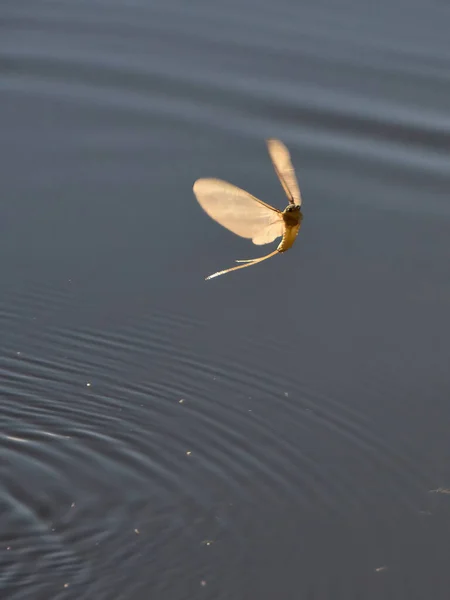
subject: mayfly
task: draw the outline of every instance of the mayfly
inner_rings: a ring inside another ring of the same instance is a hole
[[[277,254],[287,251],[293,244],[300,228],[303,217],[301,210],[302,201],[297,180],[288,149],[281,141],[270,138],[267,142],[268,151],[272,161],[275,171],[288,198],[290,204],[282,212],[230,183],[217,179],[199,179],[194,183],[193,190],[198,202],[208,215],[224,227],[241,237],[251,239],[255,245],[261,245],[269,243],[282,236],[282,238],[276,250],[263,257],[245,260],[237,260],[236,263],[245,263],[215,273],[205,278],[210,279],[232,271],[252,266]]]

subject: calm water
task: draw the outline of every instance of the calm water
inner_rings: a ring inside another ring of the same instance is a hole
[[[450,429],[449,316],[450,294],[450,7],[439,0],[368,2],[234,0],[224,3],[172,0],[3,0],[0,9],[0,178],[0,373],[0,594],[2,599],[145,600],[373,600],[448,600],[450,586]],[[290,147],[304,197],[304,225],[292,251],[251,269],[205,283],[205,275],[266,252],[219,227],[202,212],[191,191],[194,179],[209,176],[227,179],[282,209],[286,203],[264,147],[265,137],[281,137]]]

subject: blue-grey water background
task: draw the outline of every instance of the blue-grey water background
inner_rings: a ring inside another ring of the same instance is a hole
[[[230,0],[224,4],[197,0],[2,0],[0,11],[0,590],[1,599],[146,600],[329,600],[448,600],[450,585],[450,326],[450,6],[441,1]],[[279,137],[289,145],[304,197],[303,229],[293,249],[256,267],[205,283],[205,275],[267,251],[226,231],[203,214],[191,191],[196,177],[224,178],[282,209],[287,205],[264,146],[266,137]]]

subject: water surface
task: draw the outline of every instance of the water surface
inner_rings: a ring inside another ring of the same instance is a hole
[[[397,0],[373,6],[366,2],[231,1],[223,5],[194,1],[3,1],[1,9],[0,66],[1,193],[0,212],[0,410],[1,502],[0,585],[2,598],[98,600],[183,599],[447,599],[449,586],[450,444],[449,439],[450,169],[450,80],[449,9],[445,3]],[[304,223],[293,250],[251,269],[205,283],[205,275],[266,252],[220,228],[201,211],[191,191],[195,178],[209,176],[227,179],[282,209],[286,203],[263,144],[266,137],[281,137],[290,147],[304,197]]]

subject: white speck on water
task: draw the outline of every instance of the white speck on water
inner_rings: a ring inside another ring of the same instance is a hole
[[[448,495],[450,494],[450,489],[448,488],[447,488],[440,487],[435,489],[429,490],[429,493],[436,493]]]
[[[382,572],[387,570],[389,568],[385,565],[378,567],[374,569],[376,573],[377,572]]]

